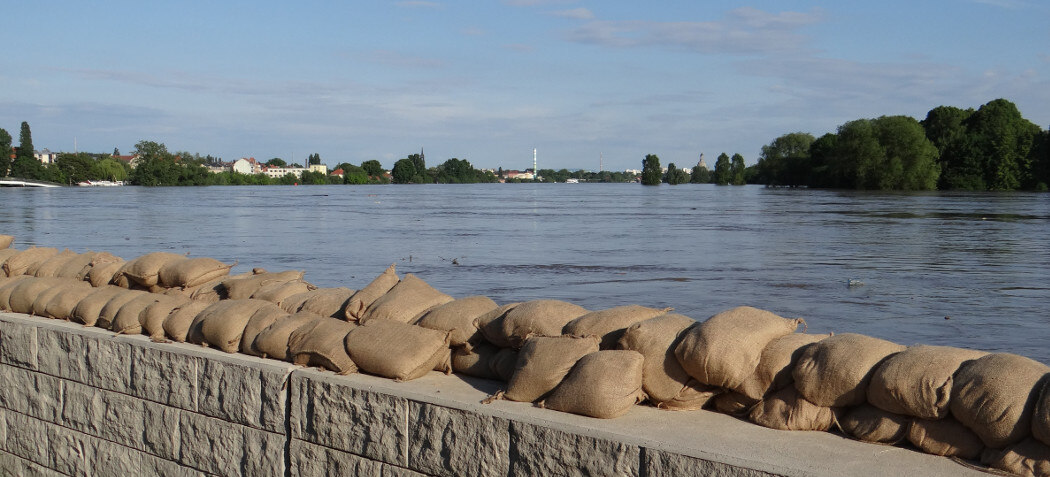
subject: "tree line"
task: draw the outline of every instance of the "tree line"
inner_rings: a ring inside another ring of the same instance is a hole
[[[662,168],[658,156],[653,154],[646,155],[642,162],[641,184],[646,185],[658,185],[663,182],[672,185],[687,183],[703,184],[710,183],[721,185],[745,185],[753,175],[753,169],[746,166],[743,156],[736,152],[732,157],[723,152],[717,158],[713,172],[698,164],[688,171],[678,168],[675,163],[669,163],[665,172]]]

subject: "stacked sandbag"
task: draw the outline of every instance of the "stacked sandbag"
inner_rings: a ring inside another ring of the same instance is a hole
[[[10,235],[6,235],[0,234],[0,249],[6,249],[10,247],[13,242],[15,237]]]
[[[79,273],[83,275],[83,279],[89,282],[93,286],[97,288],[102,287],[113,282],[116,275],[123,266],[125,261],[119,257],[114,256],[107,253],[101,253],[94,258],[89,266],[86,267]]]
[[[879,364],[892,355],[903,350],[903,346],[887,341],[859,334],[843,333],[826,338],[806,348],[796,364],[793,373],[795,387],[805,399],[819,406],[834,407],[855,406],[866,402],[868,388],[871,378]]]
[[[46,260],[59,253],[56,248],[44,247],[31,247],[12,255],[3,263],[2,268],[8,277],[26,274],[27,270],[34,269]]]
[[[895,445],[903,441],[907,438],[912,419],[911,417],[889,412],[868,404],[864,404],[846,410],[838,421],[839,426],[843,432],[861,441],[891,445]]]
[[[810,431],[826,431],[832,428],[836,421],[836,410],[830,407],[817,405],[806,399],[792,386],[773,393],[765,398],[751,409],[749,416],[751,422],[769,428],[783,430]]]
[[[89,267],[101,254],[98,252],[89,251],[84,253],[78,254],[63,263],[59,268],[54,271],[54,276],[61,278],[70,278],[80,280],[85,280],[86,274],[85,268]]]
[[[106,302],[99,311],[95,326],[112,331],[114,321],[123,306],[136,299],[142,297],[152,295],[149,291],[125,289],[120,286],[121,290],[111,297]]]
[[[489,313],[478,318],[479,328],[488,341],[502,348],[520,348],[528,336],[533,335],[558,336],[567,323],[589,312],[584,308],[568,302],[557,300],[533,300],[507,307],[504,313]]]
[[[598,336],[601,340],[599,347],[603,350],[615,349],[618,342],[628,328],[632,325],[670,312],[672,308],[657,309],[636,305],[625,305],[607,309],[589,312],[567,323],[562,330],[562,334],[581,336]]]
[[[272,358],[285,361],[290,361],[289,348],[290,337],[294,331],[306,324],[325,318],[319,315],[307,312],[298,312],[276,321],[258,333],[252,345],[253,352],[259,356]]]
[[[721,391],[718,388],[701,384],[687,373],[675,357],[675,349],[683,334],[697,323],[692,318],[678,314],[665,314],[630,325],[623,333],[617,344],[619,349],[637,351],[644,357],[643,368],[643,390],[654,405],[661,408],[677,410],[691,410],[700,409]]]
[[[183,296],[158,295],[155,302],[147,307],[140,315],[140,323],[143,333],[150,337],[153,341],[160,341],[165,339],[165,332],[163,325],[174,311],[186,305],[193,300]]]
[[[638,352],[627,350],[603,350],[593,352],[580,359],[558,386],[541,405],[546,408],[593,417],[606,419],[618,417],[627,412],[631,407],[644,399],[642,388],[644,357]]]
[[[378,319],[368,321],[350,330],[344,341],[346,352],[361,371],[399,381],[408,381],[422,376],[434,369],[446,366],[449,359],[449,349],[448,332],[429,329],[395,321]]]
[[[754,372],[750,375],[738,386],[734,390],[754,402],[759,401],[769,394],[793,385],[794,381],[792,373],[805,348],[831,335],[820,335],[800,333],[791,333],[772,340],[761,352],[759,363]]]
[[[295,310],[295,312],[303,311],[317,314],[328,317],[343,319],[344,315],[344,310],[349,299],[357,291],[344,287],[336,288],[320,288],[306,292],[309,296]],[[291,313],[290,309],[284,308]]]
[[[157,277],[159,285],[165,288],[192,288],[228,275],[233,265],[227,265],[213,258],[199,257],[197,258],[188,258],[181,260],[171,260],[159,268]]]
[[[164,320],[162,325],[165,335],[169,338],[177,342],[187,342],[190,331],[198,315],[214,303],[202,300],[195,300],[191,298],[189,302],[176,306]]]
[[[6,306],[7,310],[17,313],[28,314],[33,314],[33,305],[39,295],[53,288],[69,284],[78,283],[74,280],[51,278],[39,278],[28,276],[28,278],[16,281],[6,294],[6,303],[0,303],[0,307]]]
[[[36,295],[31,308],[31,314],[42,317],[58,319],[65,319],[64,317],[51,314],[47,310],[49,303],[57,299],[57,297],[67,294],[79,294],[79,290],[89,290],[92,288],[88,283],[72,279],[52,278],[55,280],[55,284]]]
[[[75,309],[81,300],[96,292],[98,289],[90,286],[87,282],[79,281],[88,286],[72,286],[68,287],[48,301],[45,308],[45,315],[57,319],[69,321],[73,319],[73,314]]]
[[[254,313],[245,326],[242,335],[239,347],[240,352],[248,355],[261,356],[261,353],[257,352],[253,346],[258,335],[263,331],[278,322],[292,316],[283,309],[275,304],[269,303],[262,307]]]
[[[495,302],[486,296],[471,296],[452,301],[436,307],[428,311],[416,321],[415,325],[429,329],[447,332],[449,336],[449,345],[454,348],[472,346],[482,340],[476,321],[481,316],[499,307]]]
[[[63,269],[66,264],[71,260],[77,257],[79,254],[68,249],[65,249],[45,260],[34,267],[31,274],[28,269],[26,274],[41,278],[53,278],[59,270]]]
[[[288,354],[292,362],[298,365],[320,367],[333,371],[339,374],[347,374],[356,372],[358,368],[347,352],[344,342],[345,338],[357,325],[338,319],[323,317],[300,326],[289,335]]]
[[[248,299],[261,288],[266,285],[274,283],[297,282],[303,280],[305,272],[299,271],[267,272],[263,271],[260,273],[254,273],[248,276],[230,277],[220,282],[224,292],[221,298],[226,299]]]
[[[508,384],[507,392],[502,396],[509,400],[524,402],[532,402],[537,401],[556,388],[568,374],[575,364],[584,356],[599,350],[599,340],[597,336],[578,337],[570,335],[562,336],[530,336],[520,350],[515,370]]]
[[[137,296],[121,306],[113,317],[110,330],[120,334],[140,334],[142,331],[142,320],[141,316],[147,308],[163,299],[164,295],[153,293],[144,293]]]
[[[262,286],[251,295],[251,298],[268,301],[277,305],[288,311],[289,307],[285,307],[285,301],[290,297],[297,295],[306,293],[318,288],[307,282],[299,280],[300,281],[276,282],[268,283]],[[300,307],[302,303],[297,303],[296,308]]]
[[[735,391],[726,391],[718,394],[711,399],[708,408],[717,412],[746,419],[754,407],[761,402]]]
[[[786,319],[767,311],[745,306],[731,309],[715,315],[684,333],[675,350],[676,357],[688,374],[703,384],[729,389],[736,389],[754,372],[760,361],[762,352],[772,340],[794,332],[799,324],[804,322],[800,319]]]
[[[967,459],[974,459],[980,456],[985,447],[980,437],[957,420],[951,417],[936,420],[914,419],[909,428],[907,436],[908,441],[917,448],[928,454]]]
[[[367,310],[374,302],[392,289],[400,280],[396,273],[395,264],[391,264],[384,272],[363,288],[359,290],[350,298],[344,311],[344,318],[349,321],[358,321],[363,318]]]
[[[97,323],[101,311],[112,298],[127,290],[116,286],[108,285],[104,285],[96,288],[94,292],[81,299],[74,308],[71,321],[83,324],[87,326],[93,326]]]
[[[949,407],[953,416],[979,436],[986,446],[993,448],[1002,448],[1019,442],[1032,434],[1032,418],[1041,389],[1050,367],[1025,357],[1006,353],[994,353],[964,363],[955,374]]]
[[[407,274],[404,278],[383,295],[370,304],[367,310],[359,320],[362,324],[371,320],[386,320],[404,323],[412,323],[431,309],[449,302],[453,301],[453,297],[442,293],[412,274]]]
[[[16,249],[10,248],[0,248],[0,278],[7,278],[8,276],[6,271],[4,265],[8,259],[20,253],[20,251]]]
[[[1011,445],[1003,449],[986,449],[981,456],[981,463],[991,467],[1017,475],[1027,477],[1041,477],[1050,476],[1050,447],[1033,439],[1026,439],[1018,443]]]
[[[18,282],[31,278],[24,275],[19,275],[12,277],[0,276],[0,310],[6,311],[10,311],[10,296],[14,289],[18,284]]]
[[[984,356],[986,352],[941,346],[915,345],[908,348],[892,356],[877,368],[872,376],[867,395],[868,402],[877,407],[889,412],[931,420],[941,419],[949,416],[949,406],[953,384],[953,376],[963,363]]]
[[[452,367],[454,372],[487,379],[509,382],[513,375],[516,367],[519,351],[511,348],[500,348],[486,342],[481,342],[474,346],[457,348],[452,351]]]
[[[198,314],[191,326],[189,340],[198,344],[208,344],[229,353],[233,353],[241,350],[241,343],[246,327],[256,313],[263,310],[269,315],[277,306],[267,301],[248,299],[229,299],[210,305]],[[199,335],[196,333],[199,326]]]
[[[114,276],[112,283],[128,287],[135,286],[147,289],[159,284],[159,273],[161,269],[176,262],[188,260],[184,255],[167,252],[152,252],[126,262]],[[127,283],[123,282],[120,278],[127,278]]]

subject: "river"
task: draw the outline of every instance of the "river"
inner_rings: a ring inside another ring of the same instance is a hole
[[[0,189],[0,233],[16,236],[16,247],[39,246],[104,251],[129,259],[153,251],[169,251],[236,262],[235,273],[261,267],[271,270],[305,269],[307,280],[319,286],[361,288],[392,263],[456,297],[481,294],[503,303],[543,298],[565,299],[594,310],[631,303],[668,308],[700,320],[732,306],[749,305],[808,321],[808,332],[862,333],[906,344],[940,344],[1022,354],[1050,364],[1050,195],[1021,193],[877,193],[689,185],[649,187],[632,184],[481,184],[473,185],[360,186]]]

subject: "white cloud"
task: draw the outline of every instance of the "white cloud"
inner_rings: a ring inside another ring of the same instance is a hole
[[[594,12],[586,8],[582,7],[568,10],[562,10],[550,12],[551,15],[559,17],[581,20],[590,20],[595,18]]]

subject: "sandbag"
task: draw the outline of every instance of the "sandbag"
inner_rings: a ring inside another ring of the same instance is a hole
[[[18,284],[18,282],[28,279],[35,279],[35,277],[30,277],[23,275],[16,275],[18,276],[10,277],[2,276],[2,281],[0,281],[0,310],[9,311],[11,310],[10,305],[10,296],[14,289]]]
[[[903,350],[904,346],[887,341],[859,334],[843,333],[826,338],[805,348],[793,371],[796,389],[809,401],[820,406],[835,407],[855,406],[866,402],[867,392],[872,375],[879,364],[892,355]]]
[[[499,348],[510,348],[509,342],[506,338],[502,337],[502,323],[505,318],[507,312],[521,304],[521,302],[514,302],[500,306],[481,315],[474,321],[474,326],[477,327],[483,340],[494,345]]]
[[[111,297],[101,309],[98,314],[98,318],[94,326],[106,329],[112,329],[114,320],[116,319],[118,313],[123,306],[129,302],[139,297],[146,295],[150,295],[148,291],[134,290],[123,289],[123,290]]]
[[[292,281],[290,282],[275,282],[264,285],[252,294],[251,298],[268,301],[283,307],[285,300],[291,296],[311,291],[318,288],[304,281]]]
[[[194,287],[190,287],[182,289],[169,289],[167,293],[175,293],[188,296],[193,300],[211,303],[215,303],[223,299],[228,299],[225,283],[229,280],[235,280],[245,278],[252,276],[251,271],[233,276],[228,276],[216,279]]]
[[[8,249],[12,244],[14,240],[14,236],[0,234],[0,249]]]
[[[835,410],[829,407],[820,406],[807,400],[792,386],[770,394],[750,411],[749,420],[754,423],[769,428],[783,430],[812,431],[826,431],[832,428],[836,420]]]
[[[39,295],[52,288],[73,282],[65,279],[31,277],[28,279],[18,281],[11,290],[8,301],[9,305],[8,309],[16,313],[32,314],[33,310],[33,305]]]
[[[167,252],[153,252],[141,256],[126,262],[116,275],[124,276],[132,282],[144,287],[148,287],[159,284],[159,272],[163,267],[169,266],[174,262],[189,260],[183,255]]]
[[[244,299],[232,299],[220,301],[209,306],[196,316],[195,323],[199,323],[200,333],[206,343],[225,352],[234,353],[239,350],[244,331],[249,321],[256,312],[266,306],[276,306],[271,303],[262,300]],[[199,325],[191,325],[190,335],[188,335],[189,342],[198,342],[193,328]]]
[[[557,300],[533,300],[518,304],[509,308],[504,314],[495,316],[488,314],[479,317],[479,328],[487,340],[500,347],[520,348],[529,335],[558,336],[567,323],[587,313],[585,308],[568,302]]]
[[[402,280],[385,294],[373,302],[365,313],[359,320],[362,324],[371,320],[386,320],[404,323],[411,323],[424,313],[434,307],[453,301],[453,297],[442,293],[414,275],[410,273]]]
[[[0,248],[0,278],[4,278],[8,277],[4,265],[9,258],[18,254],[20,251],[16,249],[8,248]]]
[[[669,313],[636,323],[627,328],[617,343],[620,349],[637,351],[644,356],[643,373],[643,389],[652,403],[660,408],[680,410],[690,410],[701,409],[712,398],[720,393],[719,389],[699,383],[685,371],[675,356],[675,348],[684,332],[697,323],[692,318],[678,314]]]
[[[459,347],[452,350],[451,357],[452,368],[456,373],[463,374],[480,378],[494,380],[505,380],[493,369],[492,362],[501,349],[494,346],[489,343],[484,342],[471,347]]]
[[[86,282],[80,282],[86,286],[74,286],[68,287],[61,293],[54,296],[46,305],[46,315],[54,318],[68,321],[73,319],[74,310],[81,300],[96,292],[96,288],[92,287]]]
[[[1050,444],[1050,379],[1044,379],[1042,384],[1037,392],[1037,396],[1032,418],[1032,434],[1035,439],[1045,444]]]
[[[350,321],[357,321],[362,318],[370,305],[376,300],[391,290],[400,280],[396,273],[395,264],[391,264],[384,272],[363,288],[359,290],[350,298],[344,311],[344,318]]]
[[[746,418],[751,411],[760,401],[754,399],[735,391],[727,391],[716,395],[710,401],[710,407],[720,413],[739,417]]]
[[[186,342],[188,338],[189,332],[197,316],[213,303],[191,299],[191,301],[175,307],[164,321],[162,326],[167,337],[177,342]]]
[[[79,254],[68,249],[67,248],[35,266],[31,274],[27,269],[27,274],[42,278],[50,278],[55,277],[57,272],[63,268],[68,262],[78,256]]]
[[[244,277],[231,277],[221,282],[225,290],[225,299],[249,299],[254,293],[267,284],[285,282],[302,281],[305,273],[304,271],[293,271],[273,272],[265,272]]]
[[[288,316],[274,322],[269,326],[258,333],[252,345],[252,349],[256,355],[290,362],[289,349],[289,340],[292,333],[297,329],[311,322],[327,318],[308,312],[300,312]]]
[[[60,252],[56,248],[44,247],[31,247],[9,257],[1,266],[8,277],[26,274],[27,270],[33,268]]]
[[[101,311],[111,299],[126,290],[119,287],[108,285],[96,288],[94,292],[81,299],[77,304],[73,310],[71,321],[81,323],[87,326],[94,326],[97,322]]]
[[[66,261],[57,269],[53,272],[55,277],[75,279],[80,280],[84,280],[85,276],[80,273],[87,267],[98,257],[99,253],[90,251],[81,254],[77,254]]]
[[[292,362],[297,365],[319,367],[333,371],[339,374],[347,374],[357,372],[358,368],[347,352],[344,342],[346,336],[358,325],[335,318],[323,317],[322,319],[310,322],[294,330],[289,337],[288,352]]]
[[[942,346],[916,345],[908,348],[892,356],[876,368],[868,388],[867,399],[869,403],[889,412],[913,416],[925,419],[940,419],[948,416],[954,374],[964,362],[984,356],[986,352]]]
[[[914,419],[909,428],[907,437],[909,442],[924,452],[929,454],[970,459],[978,458],[985,447],[980,438],[969,429],[953,418],[949,417],[937,420]]]
[[[149,305],[139,316],[142,332],[155,341],[163,340],[165,335],[163,324],[176,309],[189,303],[191,299],[187,297],[163,295],[158,294],[154,303]]]
[[[360,326],[353,329],[346,335],[344,344],[348,354],[361,371],[401,381],[408,381],[425,375],[447,359],[449,351],[448,344],[448,332],[433,330],[399,322],[380,319],[368,320]]]
[[[126,262],[121,259],[93,264],[89,270],[85,273],[85,279],[94,287],[99,288],[112,283],[116,275]]]
[[[760,362],[762,350],[774,339],[792,333],[803,320],[783,318],[768,311],[744,306],[721,312],[685,332],[675,350],[675,355],[687,373],[703,384],[736,390],[754,371]]]
[[[486,313],[498,308],[497,304],[488,297],[480,296],[472,296],[455,300],[436,307],[428,311],[416,321],[415,325],[425,328],[442,331],[449,333],[450,346],[459,347],[476,342],[481,338],[476,323],[477,318]]]
[[[499,351],[494,354],[489,363],[491,371],[502,381],[509,382],[513,375],[516,369],[519,350],[508,348],[497,348]]]
[[[840,428],[847,434],[861,441],[894,445],[903,441],[907,437],[912,417],[888,412],[868,404],[863,404],[846,411],[838,421]]]
[[[644,357],[638,352],[627,350],[603,350],[593,352],[580,359],[558,386],[541,405],[547,408],[591,417],[608,419],[618,417],[626,413],[631,407],[644,399],[642,383]]]
[[[636,305],[626,305],[607,309],[589,312],[568,322],[562,329],[562,334],[581,336],[593,335],[601,337],[600,350],[615,349],[617,343],[630,325],[671,312],[672,308],[657,309]]]
[[[79,290],[84,290],[91,291],[92,287],[88,283],[71,279],[55,279],[61,282],[38,294],[32,305],[32,314],[43,317],[59,319],[68,319],[68,313],[64,316],[56,316],[48,311],[49,304],[65,294],[77,294]]]
[[[206,257],[199,257],[195,258],[187,258],[183,260],[172,260],[163,265],[158,271],[158,283],[165,288],[178,288],[194,287],[219,278],[227,276],[233,265],[227,265],[215,259]]]
[[[770,342],[761,353],[759,363],[754,372],[743,381],[735,390],[747,396],[756,401],[763,399],[768,394],[792,385],[793,381],[792,372],[798,360],[807,346],[830,336],[799,333],[791,333],[775,339]]]
[[[242,335],[239,347],[241,353],[258,356],[262,355],[254,349],[253,345],[259,333],[273,324],[290,316],[291,315],[275,304],[267,302],[267,305],[263,306],[253,314],[245,326]]]
[[[311,296],[303,302],[297,311],[304,311],[313,313],[328,317],[344,319],[344,310],[349,299],[357,291],[343,287],[337,288],[320,288],[313,291]]]
[[[142,322],[141,315],[148,307],[158,302],[164,295],[152,293],[147,293],[138,296],[129,301],[122,306],[115,315],[111,324],[110,330],[120,334],[142,334]]]
[[[1043,364],[1019,355],[1004,353],[994,353],[963,363],[954,377],[951,398],[949,405],[952,415],[964,425],[974,431],[988,447],[1001,448],[1019,442],[1032,433],[1032,417],[1041,386],[1050,368]]]
[[[1026,477],[1043,477],[1050,476],[1050,447],[1033,439],[1027,439],[1003,449],[986,449],[981,456],[981,463],[995,469]]]
[[[520,350],[515,371],[511,378],[504,397],[509,400],[524,402],[533,402],[541,398],[556,388],[570,371],[579,359],[588,354],[599,350],[598,345],[600,341],[597,336],[579,337],[566,335],[564,336],[529,336]]]

